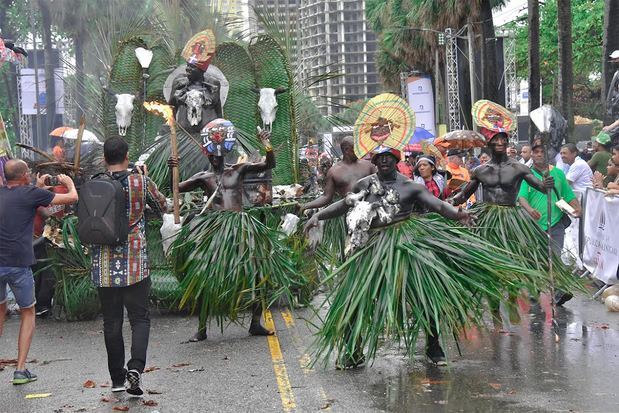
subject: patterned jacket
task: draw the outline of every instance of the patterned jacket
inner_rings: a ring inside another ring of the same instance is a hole
[[[166,200],[164,195],[159,192],[156,185],[147,177],[137,174],[131,174],[119,180],[125,190],[130,229],[127,242],[119,246],[93,245],[91,249],[92,253],[92,269],[91,274],[94,284],[98,287],[125,287],[139,282],[149,277],[149,267],[146,244],[144,211],[147,204],[158,216],[166,212]],[[118,173],[112,174],[117,177]]]

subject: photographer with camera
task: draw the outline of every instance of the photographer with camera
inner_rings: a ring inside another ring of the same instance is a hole
[[[7,284],[11,289],[20,308],[21,322],[18,343],[18,354],[16,370],[14,373],[13,384],[23,384],[36,380],[37,376],[24,367],[32,339],[35,325],[35,295],[33,274],[31,268],[36,262],[33,246],[33,226],[35,214],[38,207],[51,205],[72,204],[79,199],[72,179],[65,175],[57,175],[58,182],[67,188],[68,194],[55,194],[47,189],[50,175],[37,175],[36,185],[32,185],[29,166],[22,160],[12,159],[5,164],[4,169],[7,185],[0,188],[0,337],[2,334],[7,304]]]

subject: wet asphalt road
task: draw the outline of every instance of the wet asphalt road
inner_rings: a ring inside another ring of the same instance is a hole
[[[556,343],[546,300],[531,308],[527,300],[519,300],[521,322],[512,324],[507,321],[501,332],[471,330],[458,339],[463,356],[459,356],[454,339],[446,339],[450,361],[448,367],[434,367],[422,357],[422,342],[415,360],[408,360],[395,345],[384,348],[373,365],[351,372],[335,371],[332,364],[308,368],[307,348],[311,342],[311,330],[302,318],[311,316],[309,311],[274,308],[271,312],[278,338],[249,337],[245,328],[235,325],[227,326],[223,333],[213,328],[206,343],[181,344],[194,330],[197,319],[173,315],[154,315],[148,363],[153,371],[144,374],[144,387],[152,392],[145,397],[152,405],[110,393],[107,371],[101,320],[71,323],[43,320],[39,322],[30,357],[37,360],[27,366],[40,376],[39,381],[23,386],[11,386],[12,366],[0,372],[0,412],[114,412],[113,408],[129,407],[129,412],[356,412],[619,412],[619,397],[615,372],[619,367],[619,314],[607,312],[601,303],[578,297],[558,311],[560,339]],[[11,317],[0,340],[0,358],[15,358],[18,318]],[[24,399],[27,394],[52,393],[48,398]],[[87,379],[96,382],[96,388],[83,388]]]

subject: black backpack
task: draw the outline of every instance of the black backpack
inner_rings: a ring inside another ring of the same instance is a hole
[[[106,172],[95,175],[81,186],[79,193],[79,199],[77,208],[78,222],[78,235],[82,243],[87,244],[117,246],[127,241],[130,228],[129,226],[125,191],[120,181],[128,176],[128,173],[114,176]]]

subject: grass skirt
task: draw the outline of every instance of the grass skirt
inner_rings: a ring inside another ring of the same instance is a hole
[[[478,219],[474,231],[483,239],[493,245],[503,248],[508,251],[519,265],[536,271],[524,273],[527,277],[518,279],[521,288],[525,288],[532,292],[549,290],[550,278],[548,274],[548,258],[547,235],[527,213],[520,207],[501,206],[483,203],[479,203],[474,205],[470,211],[476,215]],[[564,264],[559,255],[553,253],[552,260],[555,287],[565,291],[582,290],[582,285],[572,276],[572,269]]]
[[[367,358],[373,359],[382,337],[403,342],[409,355],[413,354],[419,331],[429,332],[432,325],[436,325],[440,332],[457,331],[470,324],[483,325],[484,297],[501,300],[505,289],[514,289],[518,287],[510,280],[511,274],[531,271],[515,264],[504,252],[478,237],[468,230],[448,223],[444,219],[415,216],[403,222],[373,232],[367,245],[348,258],[330,277],[336,284],[326,299],[329,308],[318,333],[313,355],[315,360],[328,359],[333,350],[338,351],[342,362],[360,347],[367,347]]]
[[[201,320],[212,320],[214,317],[222,328],[224,319],[237,321],[240,314],[256,304],[268,306],[283,296],[289,296],[291,290],[303,286],[304,282],[302,276],[296,273],[290,250],[279,238],[281,234],[265,225],[250,214],[227,211],[217,211],[194,217],[182,230],[172,247],[172,254],[175,271],[183,276],[179,276],[183,292],[179,307],[189,306],[192,312],[198,308]]]

